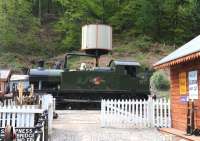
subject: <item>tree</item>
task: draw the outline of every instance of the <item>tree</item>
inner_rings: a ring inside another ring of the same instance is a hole
[[[30,53],[27,48],[31,46],[33,50],[37,48],[38,46],[37,45],[38,39],[36,35],[37,32],[39,28],[39,24],[38,20],[34,17],[32,16],[31,3],[25,0],[20,1],[14,0],[3,0],[5,1],[1,1],[0,5],[0,17],[2,22],[0,22],[0,44],[4,49],[9,50],[13,50],[18,51],[21,53],[28,53],[26,52],[27,50],[29,54]]]

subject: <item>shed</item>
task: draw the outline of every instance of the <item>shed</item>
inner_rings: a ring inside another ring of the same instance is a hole
[[[170,54],[159,61],[155,64],[154,63],[154,68],[158,69],[162,69],[167,68],[170,70],[170,79],[171,83],[170,84],[171,88],[170,91],[171,107],[172,123],[172,127],[179,130],[186,131],[187,125],[187,112],[188,108],[187,103],[188,99],[192,99],[194,100],[194,104],[198,110],[196,111],[195,112],[195,128],[200,128],[200,95],[199,97],[200,89],[200,35],[195,38],[179,48]]]
[[[11,75],[9,84],[10,92],[12,92],[14,88],[15,92],[17,89],[17,87],[20,81],[22,83],[25,90],[27,90],[29,87],[30,86],[29,81],[29,76],[28,75],[14,74],[12,75]]]
[[[0,70],[0,96],[3,96],[6,92],[8,85],[9,80],[11,75],[11,70]]]

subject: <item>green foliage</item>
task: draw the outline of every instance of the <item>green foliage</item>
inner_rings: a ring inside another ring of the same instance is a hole
[[[152,39],[150,37],[146,36],[141,36],[139,37],[138,37],[134,44],[139,50],[143,52],[147,52],[149,50],[152,43]]]
[[[155,88],[159,90],[168,90],[170,86],[170,85],[169,81],[167,77],[163,72],[159,71],[158,71],[154,73],[153,74],[150,80],[152,85],[153,83],[155,87]]]
[[[114,51],[134,53],[138,51],[143,53],[149,51],[153,43],[161,43],[178,46],[188,41],[198,35],[200,31],[200,2],[197,0],[0,0],[0,50],[7,52],[13,52],[19,55],[29,54],[31,56],[48,57],[52,57],[58,54],[70,51],[79,50],[81,45],[81,27],[86,24],[96,23],[103,24],[108,24],[112,26],[114,38],[117,37],[118,41],[123,43],[122,47],[118,49],[116,47]],[[115,46],[116,41],[115,39],[114,44]]]
[[[199,27],[198,22],[200,22],[200,18],[196,15],[199,10],[200,6],[198,0],[187,0],[183,1],[165,0],[128,0],[124,1],[120,0],[87,0],[83,1],[79,0],[75,1],[71,0],[62,1],[64,0],[57,0],[64,8],[64,13],[61,17],[57,24],[56,29],[59,29],[62,35],[60,39],[63,49],[71,50],[80,48],[81,28],[82,25],[92,23],[103,23],[112,25],[113,27],[114,34],[120,34],[127,31],[133,31],[131,36],[137,37],[138,41],[134,46],[143,46],[142,44],[145,43],[143,49],[145,50],[149,47],[148,42],[142,40],[146,40],[146,36],[150,38],[150,42],[155,41],[160,42],[164,42],[173,45],[175,44],[179,45],[199,34]],[[138,43],[141,41],[143,43]]]
[[[39,24],[38,20],[34,17],[32,16],[31,11],[30,2],[29,2],[25,0],[18,1],[12,0],[8,0],[10,1],[1,1],[0,4],[0,16],[1,20],[0,25],[0,46],[5,49],[9,51],[14,51],[22,53],[31,53],[32,49],[34,51],[39,50],[38,45],[39,40],[36,36],[36,34],[39,30]],[[30,47],[32,48],[30,51]]]

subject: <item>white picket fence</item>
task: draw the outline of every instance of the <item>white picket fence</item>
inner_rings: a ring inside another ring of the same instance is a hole
[[[41,109],[36,105],[27,105],[23,106],[6,106],[0,107],[0,127],[3,128],[7,126],[5,125],[12,125],[13,127],[17,127],[17,128],[21,127],[25,128],[28,127],[32,128],[34,127],[35,115],[37,113],[43,113],[43,109]]]
[[[53,117],[53,113],[55,110],[55,100],[52,95],[44,95],[46,96],[42,96],[41,99],[42,103],[42,107],[40,107],[44,110],[47,110],[48,112],[48,133],[51,134],[52,132],[52,127]]]
[[[101,126],[104,127],[112,127],[129,128],[133,128],[131,127],[138,128],[159,127],[171,127],[170,103],[170,101],[164,98],[160,99],[154,100],[151,98],[147,99],[149,100],[130,100],[132,99],[126,100],[102,100],[101,105]]]
[[[16,105],[16,102],[12,99],[6,99],[2,102],[0,102],[0,107],[7,105],[5,106],[11,106]]]
[[[28,127],[33,128],[35,123],[34,124],[35,118],[35,114],[42,113],[46,110],[47,110],[48,114],[48,131],[50,135],[52,131],[53,112],[54,110],[54,101],[52,96],[50,95],[44,95],[40,97],[41,101],[41,105],[21,105],[23,106],[16,105],[16,103],[10,99],[6,100],[2,103],[0,103],[0,128],[4,128],[7,125],[12,125],[12,126],[17,128],[21,127],[25,128]]]

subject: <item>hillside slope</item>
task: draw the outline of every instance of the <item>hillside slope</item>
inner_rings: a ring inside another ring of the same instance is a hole
[[[165,56],[171,52],[175,49],[174,47],[163,44],[155,43],[147,41],[143,39],[137,38],[132,40],[128,39],[121,39],[116,36],[113,42],[113,51],[107,55],[102,56],[100,59],[100,66],[105,66],[108,64],[111,59],[122,60],[132,60],[140,62],[143,65],[151,68],[154,63],[164,56]],[[67,51],[60,54],[56,54],[52,57],[46,56],[46,54],[42,52],[38,55],[37,52],[35,55],[27,54],[21,54],[17,52],[13,51],[2,50],[0,53],[0,68],[11,68],[19,72],[21,68],[25,67],[32,68],[30,67],[35,67],[37,61],[41,59],[44,59],[47,65],[47,67],[51,67],[57,61],[63,61],[64,59],[64,53],[70,52],[71,51]],[[70,64],[73,68],[81,65],[79,64],[83,62],[88,63],[94,63],[95,60],[91,60],[91,58],[83,57],[77,57],[70,60]]]
[[[156,2],[152,0],[148,1],[144,0],[128,0],[124,1],[120,0],[83,0],[53,0],[36,0],[32,1],[22,0],[18,1],[12,0],[1,2],[0,3],[0,68],[11,68],[15,70],[19,70],[23,67],[34,67],[39,59],[47,60],[47,64],[51,65],[57,60],[63,60],[63,54],[67,52],[80,51],[81,35],[81,27],[86,24],[107,24],[112,26],[113,32],[113,52],[107,56],[102,57],[100,61],[102,65],[106,65],[109,59],[129,59],[139,61],[140,63],[150,67],[158,60],[173,50],[177,47],[193,38],[199,34],[199,24],[200,20],[199,15],[200,4],[198,1],[182,2],[176,2],[173,0],[163,0],[165,1],[156,0]],[[81,64],[82,59],[77,58],[72,60],[71,65]],[[85,59],[86,63],[89,59]]]

